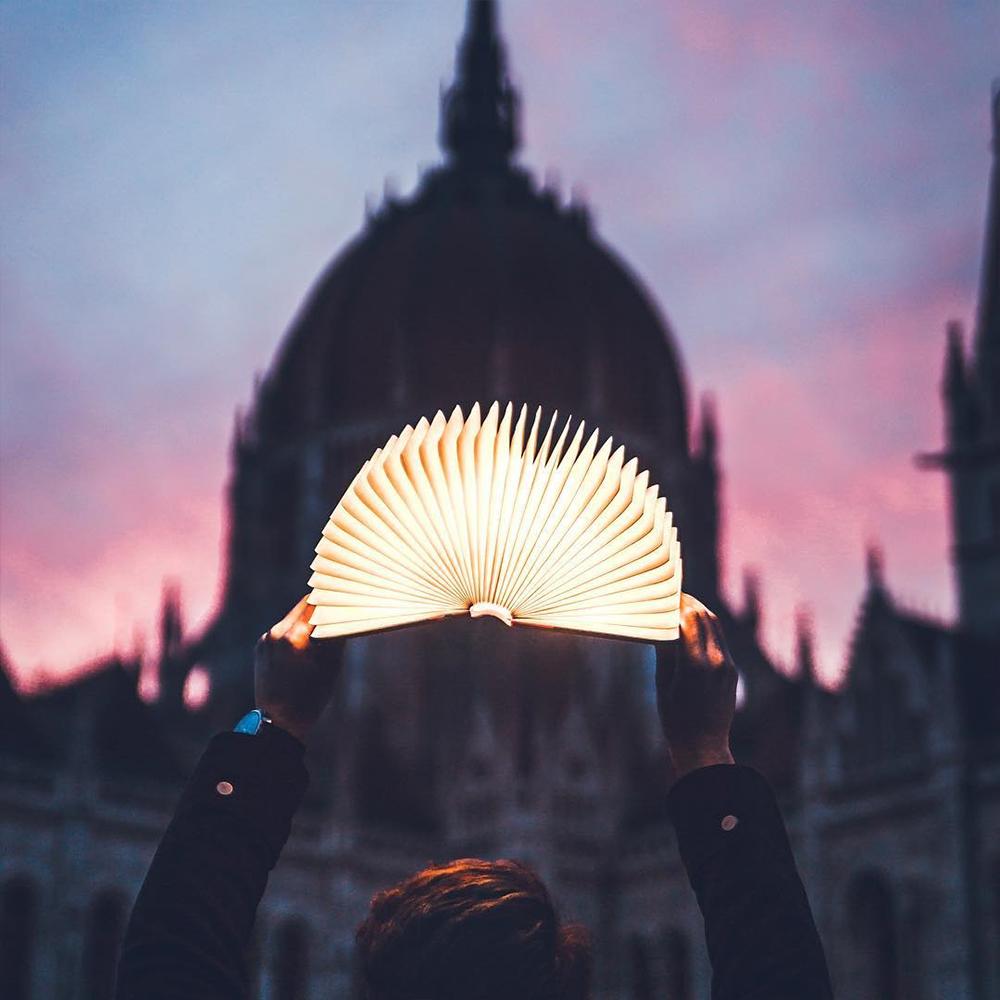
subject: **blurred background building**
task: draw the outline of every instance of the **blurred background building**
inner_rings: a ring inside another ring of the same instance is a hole
[[[233,433],[224,600],[207,630],[186,633],[177,589],[164,589],[156,701],[138,696],[139,660],[114,655],[80,681],[36,697],[21,698],[0,672],[0,984],[8,1000],[109,998],[117,947],[127,914],[186,774],[210,733],[230,726],[252,703],[250,664],[254,639],[302,595],[313,546],[335,500],[376,445],[410,421],[454,404],[512,400],[580,416],[612,433],[660,482],[682,530],[687,587],[723,617],[742,676],[735,750],[777,786],[841,995],[884,1000],[1000,997],[1000,465],[1000,102],[993,98],[994,155],[978,315],[968,344],[958,323],[949,325],[943,387],[947,449],[919,460],[949,477],[959,619],[951,626],[912,613],[894,601],[873,548],[842,687],[831,692],[815,676],[809,620],[800,620],[795,673],[777,669],[758,641],[760,601],[753,576],[737,609],[720,593],[720,473],[713,407],[689,399],[678,345],[646,288],[597,233],[581,200],[566,203],[519,164],[519,95],[509,83],[492,2],[471,0],[453,85],[442,94],[439,137],[444,156],[406,200],[388,194],[311,290]],[[537,867],[567,915],[591,926],[596,946],[596,998],[708,998],[710,977],[699,918],[662,808],[670,777],[652,704],[652,650],[630,643],[506,631],[494,621],[454,622],[349,641],[342,687],[311,748],[309,797],[261,907],[251,958],[255,996],[292,1000],[348,996],[356,986],[351,940],[371,894],[430,860],[469,855],[518,857]]]

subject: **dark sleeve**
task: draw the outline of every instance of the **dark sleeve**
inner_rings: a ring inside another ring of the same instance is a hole
[[[182,796],[174,816],[158,848],[137,899],[123,940],[115,1000],[242,1000],[246,991],[244,953],[267,878],[289,835],[291,820],[308,785],[301,742],[269,724],[256,736],[222,733],[211,740]]]
[[[824,1000],[833,996],[824,953],[774,794],[766,780],[753,769],[735,765],[718,765],[692,771],[677,782],[668,796],[668,810],[677,833],[680,852],[704,918],[707,946],[713,970],[712,1000]]]

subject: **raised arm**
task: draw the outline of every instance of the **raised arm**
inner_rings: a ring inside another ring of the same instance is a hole
[[[272,722],[261,724],[257,733],[231,732],[214,736],[194,773],[156,853],[134,907],[124,939],[116,989],[116,1000],[242,1000],[246,990],[245,950],[268,877],[289,835],[292,818],[304,794],[308,779],[303,760],[305,739],[327,704],[339,671],[343,640],[311,641],[307,621],[310,610],[303,599],[285,618],[259,640],[255,653],[255,689],[257,706]]]
[[[682,595],[680,641],[657,646],[657,700],[661,720],[677,779],[668,796],[669,812],[677,832],[681,856],[704,917],[707,946],[713,970],[712,1000],[827,1000],[832,994],[824,953],[775,798],[766,780],[755,770],[735,764],[728,742],[734,712],[737,673],[718,619],[697,599]]]

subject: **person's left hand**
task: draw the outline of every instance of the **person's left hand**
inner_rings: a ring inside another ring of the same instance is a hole
[[[276,725],[304,743],[329,701],[341,668],[345,639],[339,638],[313,640],[310,636],[311,628],[308,621],[313,609],[304,596],[283,619],[262,635],[256,644],[254,658],[255,692],[256,704]]]

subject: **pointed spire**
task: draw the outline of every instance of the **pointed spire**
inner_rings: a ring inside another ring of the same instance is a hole
[[[465,33],[458,47],[455,82],[442,94],[439,139],[446,154],[459,165],[481,169],[504,167],[519,146],[519,97],[507,78],[504,49],[496,31],[496,3],[492,0],[468,0]]]
[[[698,551],[698,559],[692,561],[691,589],[695,593],[718,596],[722,559],[720,548],[721,509],[720,498],[721,476],[718,457],[719,438],[715,402],[712,394],[702,394],[699,418],[695,425],[691,450],[691,494],[693,498],[686,523],[689,543],[689,554]]]
[[[801,607],[796,610],[795,619],[795,630],[796,648],[795,657],[798,675],[803,681],[815,686],[819,684],[814,648],[814,624],[812,615],[809,609],[805,607]]]
[[[245,420],[243,406],[237,405],[234,410],[233,429],[230,446],[231,456],[238,457],[242,451],[245,440]]]
[[[966,366],[963,342],[963,331],[961,321],[957,320],[948,321],[946,329],[947,340],[943,382],[942,389],[946,398],[953,399],[964,393],[966,386]]]
[[[132,631],[131,650],[131,654],[133,658],[141,662],[145,659],[146,651],[146,638],[145,631],[140,624],[135,624]]]
[[[991,100],[992,112],[992,147],[994,156],[1000,158],[1000,77],[993,79]]]
[[[183,656],[183,625],[180,588],[176,580],[164,580],[160,619],[160,646],[157,666],[158,702],[168,710],[183,706],[183,691],[187,671]]]
[[[180,588],[176,580],[164,580],[160,618],[160,659],[164,660],[174,656],[180,648],[182,639],[183,627],[181,607]]]
[[[958,321],[950,321],[947,326],[947,342],[942,391],[944,398],[946,440],[949,447],[963,446],[975,441],[979,435],[981,420],[981,407],[974,382],[970,380],[969,368],[965,350],[962,324]]]
[[[713,395],[709,393],[704,393],[701,400],[701,408],[699,438],[699,453],[701,458],[714,463],[717,457],[718,445],[718,426],[715,399]]]
[[[881,592],[885,590],[884,567],[884,556],[881,546],[875,542],[869,542],[866,551],[866,576],[869,591],[877,591]]]
[[[761,618],[760,576],[757,570],[746,568],[743,575],[744,599],[742,618],[755,636],[758,632]]]
[[[977,376],[995,420],[1000,421],[1000,78],[993,82],[991,108],[993,157],[990,177],[978,303],[974,360]]]

